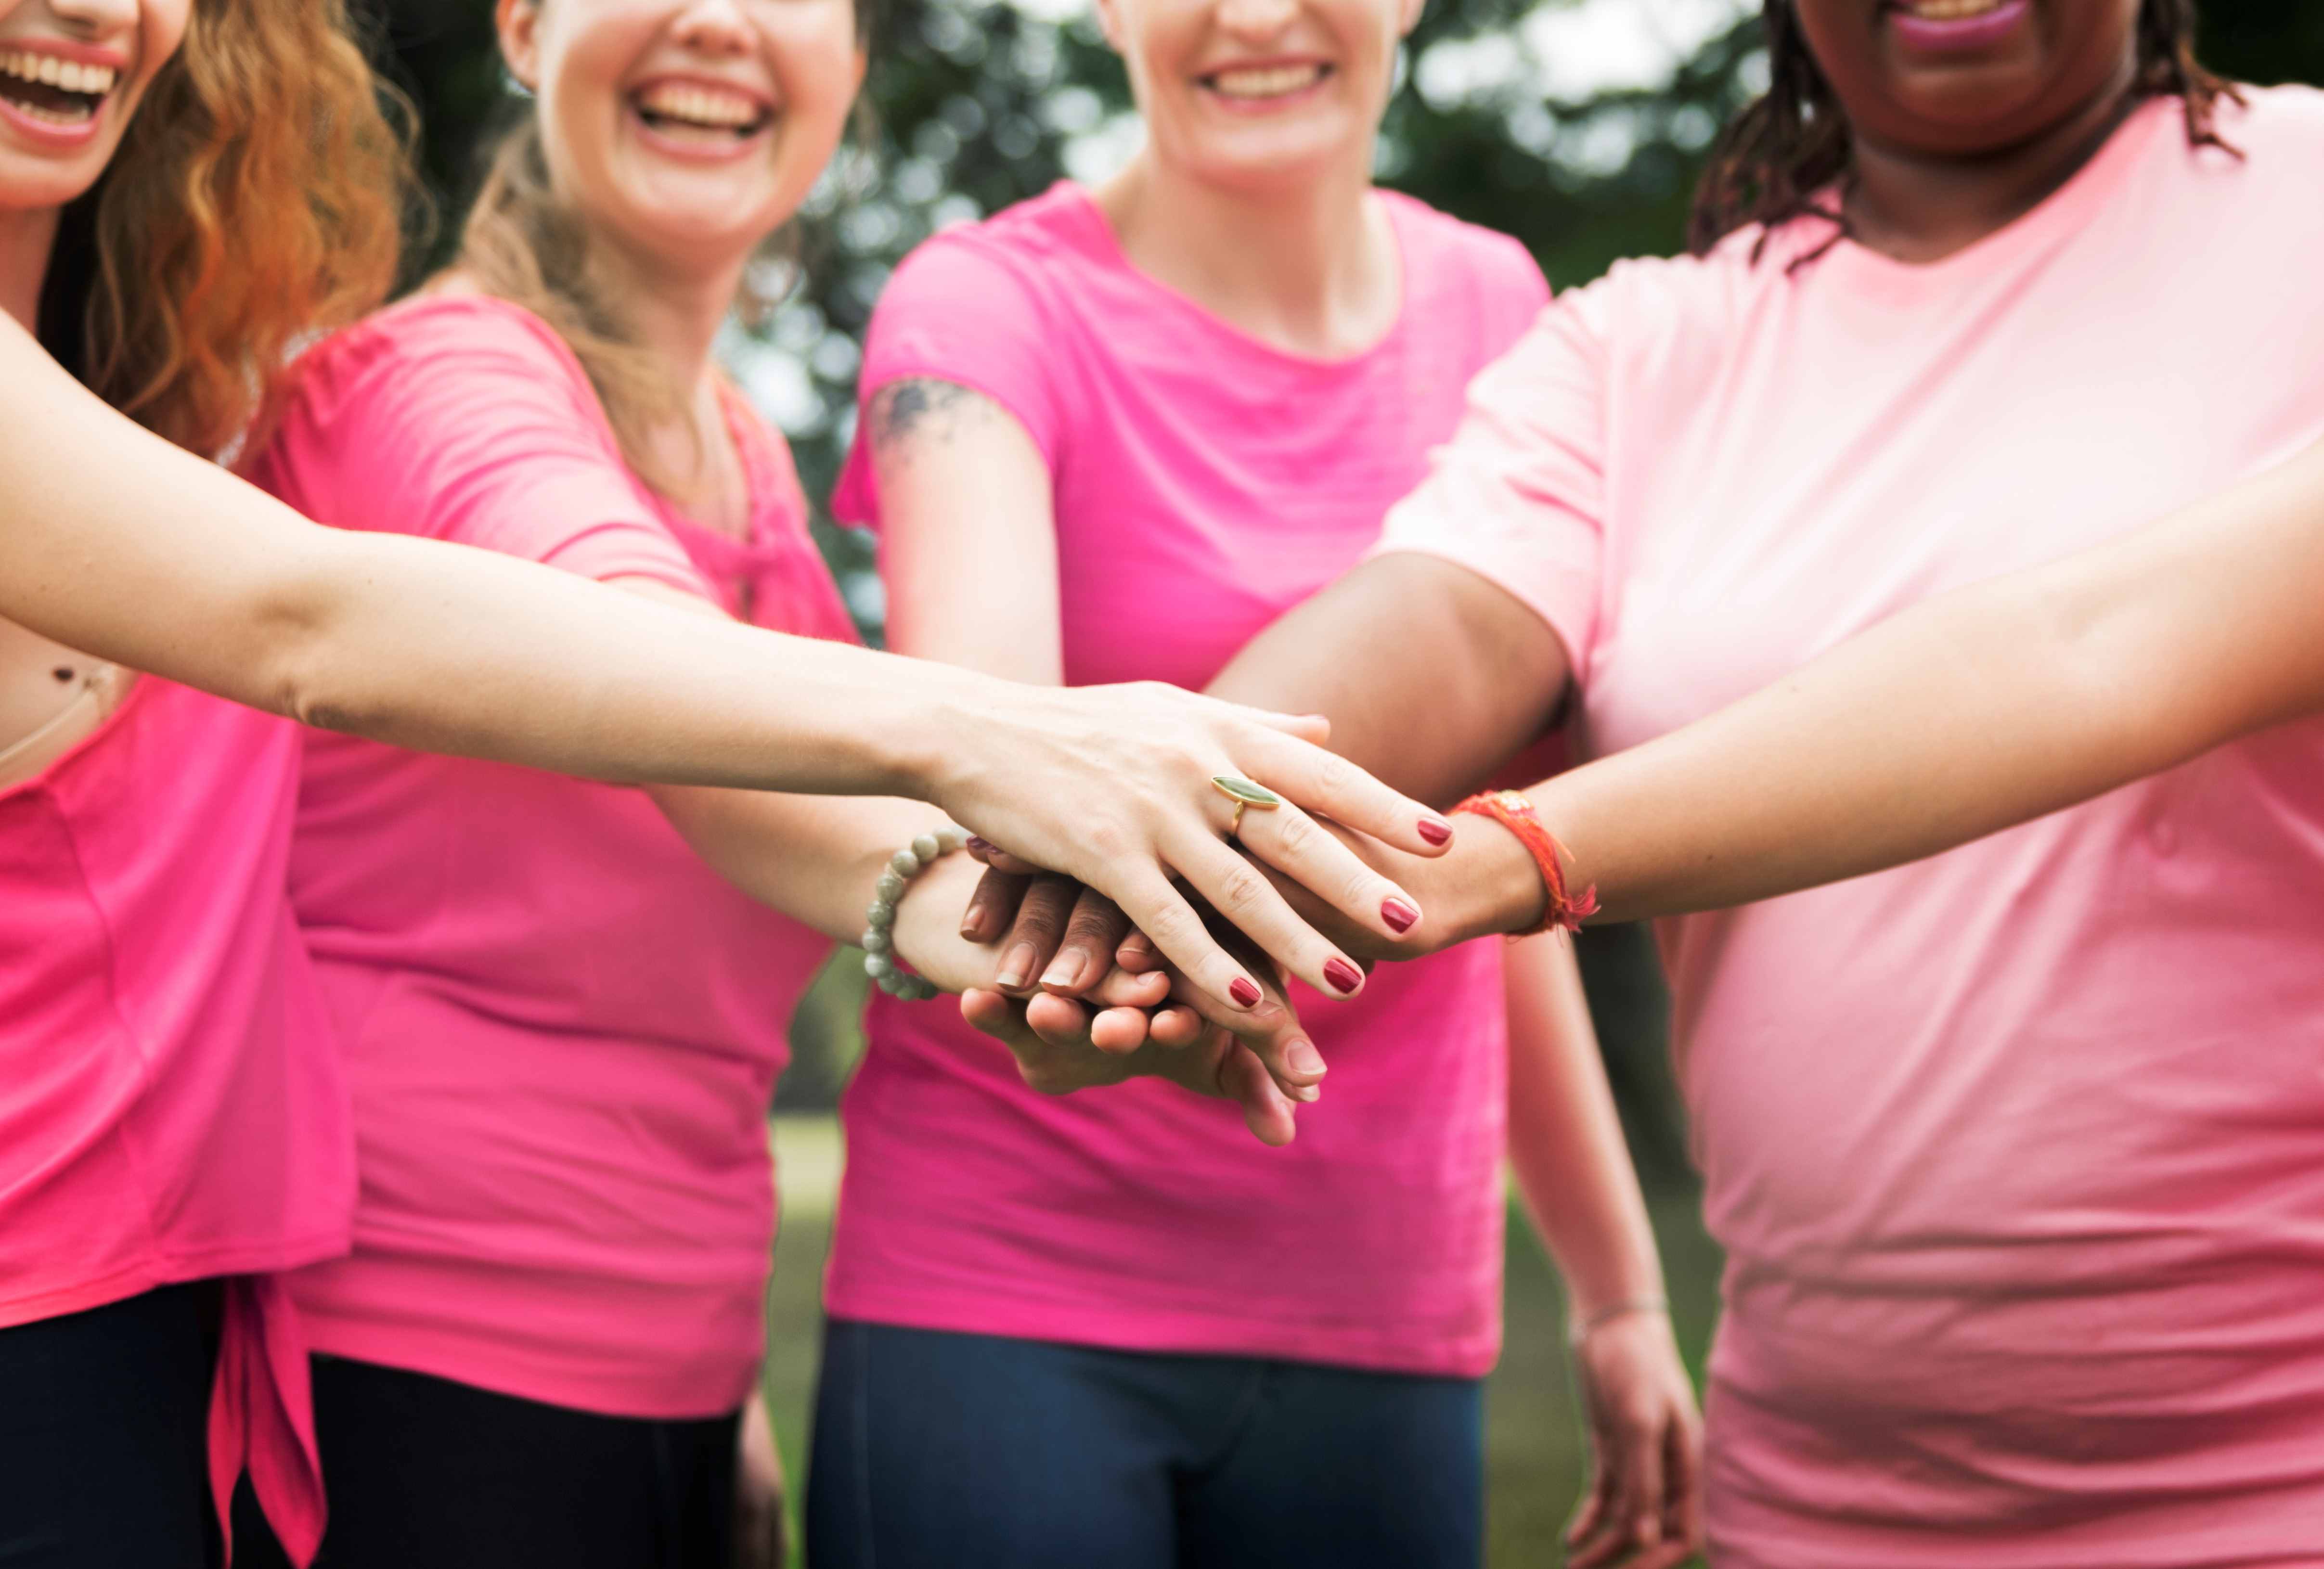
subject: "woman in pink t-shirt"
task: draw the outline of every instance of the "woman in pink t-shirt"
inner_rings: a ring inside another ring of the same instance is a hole
[[[1348,966],[1303,1001],[1331,1075],[1288,1150],[1256,1148],[1227,1109],[1152,1085],[1070,1102],[1034,1095],[952,1011],[872,1004],[867,1056],[844,1106],[850,1149],[826,1288],[830,1315],[809,1496],[810,1549],[818,1564],[1473,1564],[1480,1552],[1480,1379],[1499,1349],[1505,1106],[1521,1172],[1574,1288],[1576,1322],[1615,1424],[1604,1459],[1619,1542],[1641,1527],[1673,1563],[1691,1550],[1692,1400],[1659,1304],[1660,1272],[1562,945],[1519,947],[1506,988],[1500,946],[1482,945],[1370,978]],[[1398,38],[1419,7],[1396,0],[1130,0],[1101,7],[1151,137],[1123,172],[1092,190],[1071,184],[923,245],[889,283],[866,342],[861,434],[835,504],[881,531],[893,647],[1032,681],[1085,683],[1149,678],[1198,688],[1267,622],[1355,563],[1457,419],[1466,382],[1520,335],[1548,297],[1537,267],[1518,245],[1372,187],[1369,171]],[[1002,962],[1017,990],[1035,978],[1013,951]]]
[[[775,1207],[765,1121],[792,1008],[836,937],[855,937],[890,855],[943,824],[928,807],[659,787],[639,790],[318,734],[306,747],[290,890],[351,1075],[360,1181],[351,1253],[291,1278],[316,1362],[316,1417],[332,1514],[324,1555],[334,1564],[725,1564],[728,1560],[741,1413],[757,1381]],[[341,528],[412,534],[535,560],[688,609],[812,637],[852,641],[851,623],[812,543],[787,450],[721,379],[710,350],[753,253],[790,217],[835,148],[864,63],[855,12],[835,0],[752,12],[731,6],[620,7],[515,2],[500,11],[504,57],[539,106],[501,149],[451,271],[418,296],[312,348],[252,477],[308,514]],[[910,885],[886,956],[946,987],[992,979],[994,960],[956,931],[973,863],[955,856]],[[762,1476],[761,1520],[779,1522],[779,1476]],[[1152,980],[1121,975],[1113,993],[1159,1000]]]
[[[1769,8],[1775,86],[1724,142],[1703,197],[1698,256],[1629,263],[1563,300],[1472,389],[1469,417],[1420,490],[1391,516],[1379,557],[1270,631],[1220,687],[1247,698],[1342,682],[1333,740],[1364,758],[1492,755],[1571,685],[1594,749],[1611,752],[1674,730],[1924,597],[2107,541],[2294,456],[2324,433],[2324,97],[2298,88],[2232,95],[2192,65],[2190,6],[2094,0],[1961,12],[1803,0]],[[1666,922],[1681,1075],[1728,1272],[1708,1402],[1712,1556],[1732,1565],[2218,1565],[2315,1562],[2324,1513],[2324,1168],[2315,1158],[2324,1021],[2324,721],[2310,718],[2231,740],[2180,768],[1917,863],[1746,908]],[[2223,667],[2217,639],[2251,637],[2230,592],[2160,627],[2188,642],[2183,664],[2121,635],[2080,636],[2091,598],[2034,612],[2025,644],[1941,650],[1988,705],[2052,702],[2080,686],[2132,716],[2144,682],[2167,714]],[[1463,831],[1441,881],[1411,878],[1450,937],[1536,918],[1544,881],[1514,836]],[[1640,763],[1531,792],[1589,877],[1610,787],[1655,777]],[[1929,782],[1890,770],[1905,854],[1945,844],[1943,800],[1981,769],[1923,748]],[[2148,574],[2172,601],[2219,540],[2169,529],[2098,560]],[[1613,912],[1685,907],[1723,879],[1690,863],[1658,881],[1616,856]],[[1932,715],[1963,748],[2029,750],[2008,724],[1990,738],[1956,714]],[[2294,708],[2279,695],[2198,736],[2218,743]],[[2123,731],[2114,750],[2161,766],[2186,754]],[[2015,669],[2015,661],[2076,649],[2088,671]],[[1688,742],[1680,759],[1731,765],[1748,754]],[[1764,823],[1735,852],[1746,867],[1771,854]],[[1465,711],[1437,700],[1444,686],[1492,697]],[[1405,668],[1416,646],[1432,651],[1427,690]],[[1641,809],[1683,813],[1665,782]]]

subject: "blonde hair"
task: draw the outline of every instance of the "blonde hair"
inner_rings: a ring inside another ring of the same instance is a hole
[[[180,49],[160,69],[106,174],[67,212],[42,307],[43,337],[99,396],[159,434],[208,457],[263,438],[292,352],[302,338],[353,321],[378,305],[391,290],[415,188],[406,140],[384,113],[382,87],[347,32],[344,0],[197,0]]]

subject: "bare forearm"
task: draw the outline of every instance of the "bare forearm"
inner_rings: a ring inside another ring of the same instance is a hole
[[[1274,623],[1250,642],[1205,689],[1214,695],[1286,712],[1323,714],[1332,721],[1332,749],[1406,793],[1441,807],[1467,794],[1545,730],[1566,685],[1563,647],[1537,615],[1497,586],[1460,567],[1423,555],[1402,552],[1369,560]]]
[[[752,898],[842,943],[858,943],[875,882],[897,849],[944,823],[944,817],[921,802],[885,798],[848,799],[678,786],[655,786],[650,793],[698,854],[730,882]]]
[[[1530,939],[1508,950],[1508,1146],[1510,1160],[1526,1210],[1563,1276],[1576,1316],[1662,1295],[1663,1278],[1652,1228],[1617,1116],[1571,948],[1563,939],[1552,936]]]
[[[1790,678],[1690,727],[1539,785],[1531,792],[1545,818],[1576,854],[1577,877],[1596,884],[1608,919],[1680,912],[1747,901],[1910,861],[2105,792],[2261,726],[2324,708],[2324,446],[2268,475],[2113,545],[1927,604],[1851,641]]]

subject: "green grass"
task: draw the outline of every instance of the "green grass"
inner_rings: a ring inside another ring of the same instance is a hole
[[[1494,1569],[1536,1569],[1562,1562],[1557,1540],[1582,1487],[1586,1463],[1583,1439],[1562,1341],[1561,1294],[1554,1272],[1522,1217],[1512,1208],[1507,1265],[1507,1334],[1503,1356],[1488,1389],[1489,1564]],[[803,1474],[820,1333],[819,1292],[839,1151],[835,1126],[828,1116],[778,1117],[777,1141],[786,1204],[770,1296],[769,1396],[795,1499]],[[1715,1313],[1718,1252],[1702,1231],[1692,1195],[1673,1193],[1654,1203],[1681,1344],[1698,1377]]]

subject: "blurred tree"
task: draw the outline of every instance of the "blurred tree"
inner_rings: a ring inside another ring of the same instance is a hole
[[[1385,122],[1378,164],[1382,180],[1456,215],[1520,237],[1560,288],[1588,281],[1621,256],[1675,251],[1700,159],[1721,122],[1765,84],[1755,0],[1434,0],[1405,50],[1406,67]],[[858,0],[882,5],[861,134],[807,205],[795,252],[799,280],[787,304],[757,329],[731,336],[727,358],[758,403],[789,433],[809,496],[822,502],[853,429],[857,344],[894,263],[936,228],[988,214],[1067,178],[1099,179],[1137,143],[1124,74],[1083,0]],[[420,109],[423,160],[441,217],[429,259],[441,259],[477,170],[480,142],[511,93],[497,62],[488,0],[357,0],[369,9],[384,68]],[[1666,1007],[1643,933],[1618,928],[1585,936],[1582,958],[1634,1149],[1651,1180],[1681,1174],[1684,1158],[1665,1054]],[[2324,5],[2316,0],[2205,0],[2203,52],[2211,65],[2244,80],[2324,82]],[[855,978],[835,971],[801,1012],[788,1103],[835,1094],[852,1043]],[[868,540],[817,519],[816,531],[868,633],[877,637],[881,605]]]

